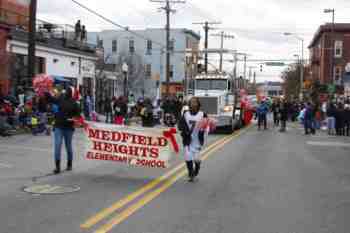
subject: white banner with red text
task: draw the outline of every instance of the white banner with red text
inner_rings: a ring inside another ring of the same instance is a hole
[[[179,152],[179,146],[175,128],[168,129],[142,128],[121,126],[117,125],[107,124],[92,122],[86,122],[85,126],[86,142],[86,147],[85,158],[89,160],[100,160],[114,162],[127,165],[131,165],[136,167],[151,168],[169,168],[169,160]]]

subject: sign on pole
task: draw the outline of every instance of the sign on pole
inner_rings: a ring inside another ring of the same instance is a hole
[[[285,66],[285,63],[283,62],[266,62],[265,65],[268,66]]]

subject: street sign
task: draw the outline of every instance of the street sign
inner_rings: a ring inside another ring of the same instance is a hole
[[[283,62],[266,62],[265,65],[268,66],[285,66],[285,63]]]
[[[333,84],[329,84],[327,88],[328,92],[331,94],[335,93],[336,89],[336,86]]]

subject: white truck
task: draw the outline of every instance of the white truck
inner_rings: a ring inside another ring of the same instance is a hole
[[[193,96],[198,97],[201,103],[201,109],[205,112],[211,117],[217,120],[217,130],[219,131],[223,130],[228,133],[232,133],[236,129],[241,128],[241,118],[240,109],[235,106],[235,95],[233,94],[232,85],[232,80],[230,76],[226,74],[215,73],[211,74],[210,73],[206,74],[201,74],[196,76],[194,81],[194,85]],[[240,102],[236,101],[236,106],[238,102]]]

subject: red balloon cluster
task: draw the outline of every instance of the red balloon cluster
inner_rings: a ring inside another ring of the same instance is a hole
[[[45,94],[43,93],[49,92],[53,89],[54,81],[52,77],[48,75],[44,74],[40,74],[36,76],[35,76],[33,80],[33,86],[34,90],[39,96],[43,96]]]
[[[214,119],[210,118],[204,118],[203,120],[199,122],[197,126],[199,130],[209,130],[211,132],[215,130],[216,128],[217,123]]]

